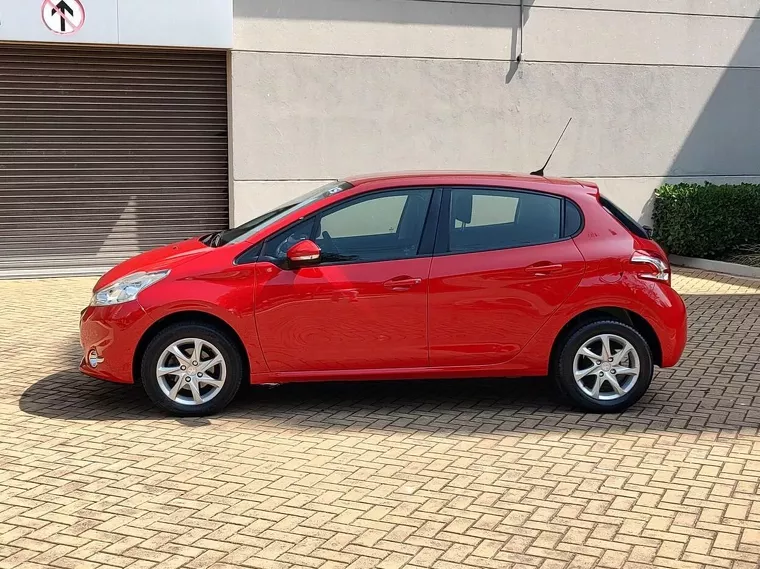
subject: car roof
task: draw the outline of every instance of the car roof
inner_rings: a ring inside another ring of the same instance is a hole
[[[378,183],[394,183],[447,184],[464,185],[468,184],[483,185],[494,185],[508,187],[543,189],[560,193],[571,192],[575,189],[586,192],[590,189],[597,190],[595,183],[566,178],[554,178],[522,174],[479,171],[411,171],[409,172],[390,172],[352,176],[342,179],[355,186]]]

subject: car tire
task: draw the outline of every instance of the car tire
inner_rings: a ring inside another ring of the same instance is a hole
[[[217,413],[226,407],[236,395],[242,382],[244,365],[239,350],[226,334],[214,326],[205,323],[191,322],[171,325],[159,332],[147,345],[141,363],[141,377],[143,386],[148,396],[154,404],[173,415],[184,416],[203,416]]]
[[[582,324],[568,335],[558,349],[553,368],[555,381],[562,394],[576,406],[593,413],[613,413],[623,411],[638,401],[648,389],[654,373],[653,359],[649,345],[639,332],[627,324],[613,320],[596,320]],[[605,351],[605,338],[606,336],[610,354]],[[618,363],[618,354],[622,359]],[[637,369],[639,373],[631,373]]]

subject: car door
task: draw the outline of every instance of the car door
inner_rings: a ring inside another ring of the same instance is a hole
[[[270,371],[279,373],[382,370],[428,366],[427,289],[438,210],[430,212],[435,190],[422,188],[371,192],[333,206],[267,240],[257,264],[255,295],[255,317],[260,341]],[[286,253],[292,245],[308,237],[321,247],[321,261],[313,266],[294,268],[287,266]]]
[[[565,202],[561,197],[534,192],[478,187],[472,188],[449,188],[444,192],[438,234],[430,276],[430,359],[433,366],[499,365],[513,359],[548,318],[562,303],[580,282],[585,264],[582,256],[563,226]]]

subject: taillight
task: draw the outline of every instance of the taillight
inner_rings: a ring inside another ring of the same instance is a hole
[[[670,266],[667,260],[651,252],[638,250],[633,253],[631,259],[631,263],[640,266],[641,270],[637,272],[638,277],[643,279],[671,283],[671,273]]]

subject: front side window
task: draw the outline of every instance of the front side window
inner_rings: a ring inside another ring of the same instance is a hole
[[[467,189],[463,188],[452,188],[450,194],[449,220],[448,231],[449,241],[447,251],[455,253],[484,251],[548,243],[560,239],[561,214],[562,200],[558,197],[536,193],[484,188]]]
[[[260,259],[276,263],[282,262],[286,260],[288,250],[301,241],[310,239],[313,233],[314,219],[310,218],[289,227],[285,230],[267,239],[262,249]]]
[[[321,247],[323,260],[327,262],[364,262],[411,258],[417,255],[433,191],[426,189],[391,191],[371,194],[333,208],[317,217],[314,240]]]
[[[320,228],[321,232],[328,232],[332,238],[341,238],[374,235],[383,235],[396,233],[399,227],[404,208],[408,200],[408,195],[398,194],[358,202],[351,206],[332,212],[321,219]]]
[[[330,208],[295,224],[268,239],[263,247],[260,259],[280,264],[286,260],[288,250],[300,241],[307,239],[313,239],[321,249],[321,262],[328,263],[380,261],[415,257],[418,251],[433,190],[405,190],[370,194]]]

